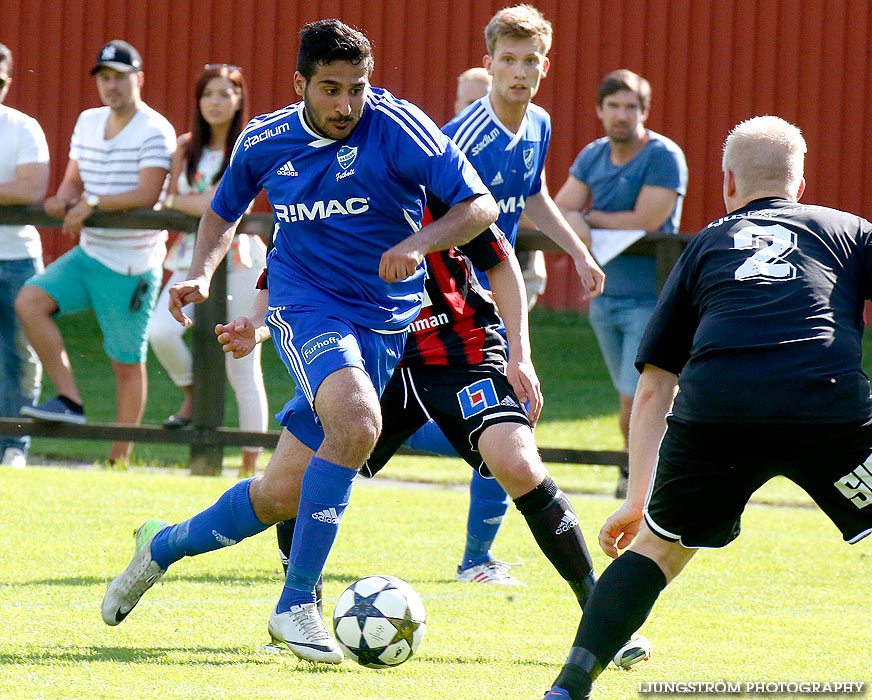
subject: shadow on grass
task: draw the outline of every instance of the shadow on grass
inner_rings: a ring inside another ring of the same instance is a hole
[[[171,573],[165,580],[163,584],[182,583],[186,582],[202,584],[219,584],[225,586],[241,586],[273,583],[280,585],[284,579],[282,572],[278,570],[274,572],[264,572],[243,577],[224,574],[175,575]],[[24,581],[15,581],[14,585],[23,587],[48,586],[106,586],[113,577],[109,575],[104,577],[88,576],[37,579]],[[325,573],[324,578],[325,582],[351,585],[355,578],[342,575]],[[406,583],[423,585],[435,583],[452,583],[453,579],[436,580],[405,577]],[[11,582],[0,579],[0,583],[13,584]],[[358,578],[363,578],[366,574],[361,574]]]
[[[28,664],[41,665],[53,665],[58,663],[109,662],[137,664],[138,663],[159,662],[163,665],[172,664],[189,666],[193,663],[211,666],[237,666],[243,663],[255,663],[260,664],[274,662],[297,664],[296,671],[320,673],[327,672],[351,672],[341,666],[315,664],[297,659],[292,653],[280,654],[259,654],[248,647],[227,647],[223,648],[201,647],[196,648],[180,647],[116,647],[92,646],[88,647],[56,648],[19,654],[0,654],[0,666]]]
[[[453,656],[416,655],[415,659],[423,663],[431,663],[441,665],[446,664],[479,665],[483,667],[491,667],[506,664],[523,667],[552,668],[562,666],[562,663],[551,662],[534,659],[516,659],[508,660],[504,658],[494,657],[485,657],[477,656],[473,657]]]

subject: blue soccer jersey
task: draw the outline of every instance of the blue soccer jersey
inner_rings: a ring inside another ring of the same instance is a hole
[[[213,210],[228,222],[238,219],[261,189],[265,189],[274,214],[274,248],[268,258],[270,307],[294,305],[321,308],[369,329],[390,331],[404,329],[419,314],[424,278],[423,263],[413,276],[395,283],[383,282],[378,273],[382,254],[421,227],[426,187],[449,205],[488,191],[466,158],[420,109],[380,88],[370,88],[360,122],[346,139],[334,140],[320,136],[306,124],[302,102],[253,119],[241,134],[212,203]]]
[[[544,165],[551,134],[550,116],[545,110],[533,104],[529,105],[522,123],[517,133],[513,133],[495,115],[487,95],[463,110],[444,126],[442,131],[453,139],[463,153],[467,156],[498,203],[500,214],[496,222],[514,248],[517,235],[518,222],[523,211],[527,197],[537,194],[541,190]]]

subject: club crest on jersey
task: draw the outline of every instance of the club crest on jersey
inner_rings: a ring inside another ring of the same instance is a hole
[[[306,363],[310,364],[319,356],[325,352],[339,347],[342,336],[337,332],[327,332],[319,335],[306,342],[301,349],[301,353]]]
[[[491,407],[499,406],[499,402],[495,388],[491,379],[483,379],[463,388],[457,395],[463,418],[466,419],[476,415]]]
[[[534,148],[528,148],[523,150],[523,158],[525,166],[528,169],[532,168],[534,160],[534,155],[535,153]]]
[[[355,161],[359,147],[342,146],[337,153],[337,159],[341,167],[345,170]]]
[[[349,168],[355,160],[358,152],[358,147],[343,146],[337,153],[337,160],[343,169],[342,171],[336,174],[336,181],[338,182],[347,177],[354,175],[355,172],[353,168]]]

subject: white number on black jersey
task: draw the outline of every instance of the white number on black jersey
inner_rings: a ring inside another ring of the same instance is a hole
[[[793,264],[785,260],[786,256],[797,249],[796,234],[779,224],[763,226],[751,225],[743,228],[733,234],[734,241],[733,248],[742,250],[751,249],[756,251],[735,270],[734,276],[736,280],[788,280],[796,278],[796,269]]]
[[[872,465],[872,455],[864,464],[860,465],[852,472],[838,480],[834,485],[840,492],[858,508],[861,509],[872,504]]]

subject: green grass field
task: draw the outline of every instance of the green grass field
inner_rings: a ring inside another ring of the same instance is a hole
[[[238,546],[179,563],[119,628],[107,628],[100,619],[99,606],[106,583],[126,565],[132,550],[131,531],[149,516],[177,522],[208,505],[231,484],[239,453],[227,450],[225,477],[193,478],[182,469],[188,453],[182,445],[136,445],[131,472],[56,468],[0,469],[6,487],[0,496],[0,519],[7,535],[0,540],[0,698],[275,698],[283,700],[362,699],[539,698],[560,669],[578,621],[577,605],[532,540],[521,517],[512,509],[493,549],[499,558],[526,562],[515,574],[531,586],[512,590],[453,583],[453,571],[464,543],[467,493],[445,486],[466,484],[470,471],[459,459],[396,457],[384,472],[386,480],[358,484],[326,572],[325,604],[328,612],[344,587],[365,574],[388,573],[406,578],[420,592],[428,612],[428,632],[418,656],[397,669],[373,672],[349,662],[334,668],[298,663],[294,657],[263,657],[256,650],[266,639],[266,619],[282,585],[273,536],[268,532]],[[790,482],[772,481],[756,495],[744,518],[745,534],[725,551],[702,552],[662,597],[644,631],[654,643],[654,656],[641,671],[603,673],[596,697],[622,700],[639,697],[637,683],[667,680],[866,680],[872,651],[872,598],[864,592],[872,570],[868,542],[849,548],[824,516]],[[617,402],[586,318],[538,310],[532,316],[534,357],[547,399],[537,433],[541,446],[619,449]],[[109,421],[113,416],[111,371],[91,315],[61,320],[90,420]],[[612,508],[615,468],[549,464],[552,474],[573,499],[589,543]],[[106,442],[35,440],[31,465],[50,458],[98,463],[106,453]],[[151,356],[147,423],[158,423],[176,408],[181,397]],[[264,351],[264,367],[272,411],[288,397],[290,380],[271,349]],[[235,425],[235,405],[228,387],[227,425]],[[390,478],[437,484],[429,487],[392,482]],[[598,571],[606,565],[605,556],[595,551]]]
[[[9,700],[40,698],[127,699],[265,698],[287,700],[440,700],[471,697],[538,700],[557,674],[574,635],[578,617],[577,606],[528,533],[522,518],[512,509],[496,544],[499,556],[526,563],[515,571],[530,587],[511,589],[454,583],[451,577],[463,543],[466,495],[458,489],[412,487],[383,481],[358,483],[326,572],[325,607],[329,611],[344,587],[365,574],[388,573],[406,578],[420,593],[428,612],[428,631],[418,655],[398,669],[374,671],[347,662],[338,667],[312,666],[289,656],[263,657],[256,650],[267,640],[266,619],[282,585],[272,531],[237,546],[177,563],[120,627],[108,628],[100,619],[99,606],[107,581],[125,566],[132,551],[131,530],[149,516],[178,521],[212,502],[233,479],[191,477],[178,470],[135,469],[124,473],[96,469],[0,468],[3,484],[0,506],[5,533],[0,543],[0,697]],[[644,631],[654,645],[654,656],[641,670],[625,673],[610,669],[601,676],[597,698],[636,699],[638,682],[661,680],[867,680],[872,656],[872,599],[865,590],[872,573],[868,544],[848,548],[821,513],[808,507],[751,506],[745,515],[745,534],[726,550],[702,553],[663,595]],[[577,496],[573,499],[589,540],[617,502],[603,497]],[[601,571],[606,557],[595,551],[596,565]]]

